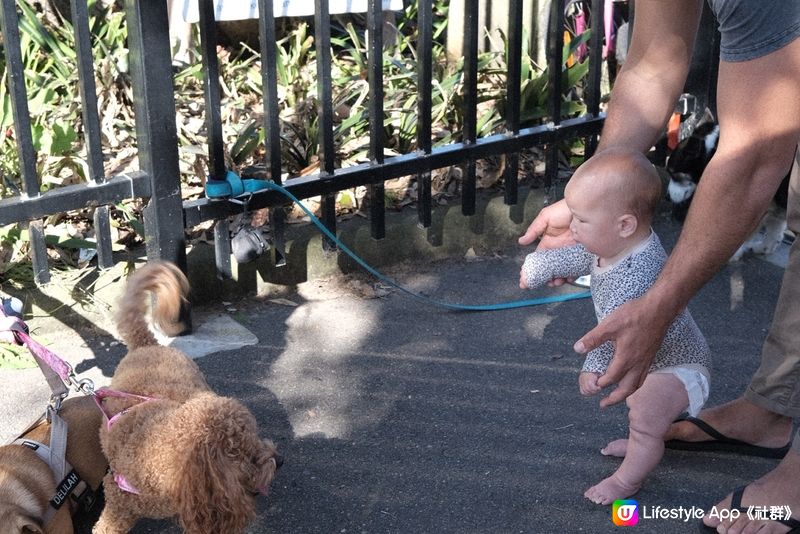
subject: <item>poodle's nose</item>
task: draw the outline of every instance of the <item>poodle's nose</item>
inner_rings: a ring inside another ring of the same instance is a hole
[[[276,468],[281,468],[284,462],[284,457],[279,454],[275,454],[274,459],[276,464]]]

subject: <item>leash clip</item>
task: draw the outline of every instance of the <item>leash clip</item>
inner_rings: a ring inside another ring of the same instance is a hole
[[[95,385],[93,381],[87,378],[79,379],[75,373],[73,368],[68,362],[63,362],[68,371],[66,378],[62,379],[66,386],[71,386],[76,392],[84,394],[88,396],[95,396]]]
[[[89,396],[95,396],[95,386],[92,380],[87,378],[78,380],[76,383],[73,379],[74,385],[77,391]]]
[[[52,423],[52,419],[54,414],[58,414],[62,406],[63,400],[67,398],[68,394],[67,392],[60,395],[53,395],[50,400],[46,409],[45,414],[45,418],[48,424]]]
[[[229,201],[235,204],[239,204],[243,206],[243,212],[246,214],[248,211],[248,206],[253,196],[253,192],[247,192],[246,195],[242,195],[236,198],[230,198]]]

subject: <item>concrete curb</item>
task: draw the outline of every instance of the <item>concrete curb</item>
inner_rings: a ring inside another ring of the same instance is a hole
[[[358,217],[340,223],[336,233],[344,244],[373,267],[378,268],[403,262],[428,262],[454,257],[463,257],[471,247],[478,255],[492,250],[514,245],[535,216],[545,204],[545,195],[542,189],[521,190],[519,203],[513,206],[505,205],[502,196],[480,196],[477,202],[475,215],[463,216],[459,202],[434,209],[430,228],[419,227],[417,211],[412,209],[397,213],[387,213],[385,238],[377,241],[370,236],[369,222]],[[321,233],[310,223],[291,226],[287,229],[286,266],[276,268],[272,259],[265,256],[250,264],[238,266],[233,262],[233,280],[220,282],[209,267],[214,264],[213,245],[197,245],[189,252],[189,275],[198,302],[208,302],[228,298],[233,294],[249,294],[268,295],[279,294],[300,283],[339,274],[364,271],[359,265],[343,252],[327,252],[323,250]]]

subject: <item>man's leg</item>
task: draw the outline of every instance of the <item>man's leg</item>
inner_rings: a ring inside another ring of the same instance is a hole
[[[741,399],[725,406],[739,406],[739,412],[761,410],[767,420],[776,421],[775,414],[782,414],[781,432],[785,432],[786,418],[791,429],[791,417],[799,416],[800,389],[800,310],[796,304],[800,295],[800,148],[798,148],[790,181],[787,223],[796,236],[790,255],[771,329],[764,346],[761,365]],[[796,482],[800,469],[800,430],[798,430],[789,452],[775,469],[760,479],[748,485],[742,497],[742,506],[789,506],[794,520],[800,519],[800,486]],[[745,513],[736,520],[721,522],[705,518],[704,523],[723,532],[746,532],[781,533],[790,531],[789,527],[774,521],[751,521]],[[717,505],[718,509],[731,507],[731,495]]]
[[[763,346],[761,364],[744,394],[744,398],[751,403],[765,410],[790,417],[800,417],[800,307],[798,303],[800,299],[800,149],[798,149],[791,174],[787,210],[787,226],[797,236],[791,250],[771,328]]]
[[[761,364],[742,397],[720,406],[703,410],[698,417],[726,436],[764,447],[782,447],[790,440],[792,428],[792,418],[800,417],[800,309],[797,305],[800,300],[800,149],[798,149],[791,174],[787,210],[787,225],[797,236],[791,249],[770,331],[763,346]],[[695,425],[688,423],[679,423],[672,426],[666,438],[688,441],[705,441],[712,438]],[[794,440],[795,447],[800,447],[800,433]]]

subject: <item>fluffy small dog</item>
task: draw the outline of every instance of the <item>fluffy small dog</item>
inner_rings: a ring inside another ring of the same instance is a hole
[[[21,436],[27,444],[10,444],[0,448],[0,532],[16,534],[27,533],[62,534],[73,534],[72,516],[78,507],[72,498],[59,494],[58,486],[61,480],[56,480],[52,468],[35,451],[35,443],[50,446],[50,425],[45,421]],[[68,425],[66,459],[81,479],[94,491],[99,488],[108,466],[100,446],[98,433],[103,417],[91,397],[74,397],[64,402],[58,414]],[[72,487],[75,479],[68,475],[65,487]],[[58,509],[52,508],[51,500],[55,503],[64,502]],[[55,514],[46,522],[46,516],[51,508]]]
[[[272,441],[259,439],[255,417],[237,400],[220,396],[212,391],[195,363],[178,350],[158,345],[145,319],[150,293],[155,297],[152,313],[153,320],[162,330],[174,326],[189,289],[188,282],[181,272],[171,264],[154,262],[137,271],[130,280],[117,315],[118,329],[129,350],[115,371],[110,387],[113,391],[153,398],[106,397],[102,402],[110,422],[101,426],[100,439],[111,469],[105,480],[106,505],[93,531],[97,534],[127,533],[139,518],[177,518],[184,531],[191,534],[240,534],[256,514],[256,496],[266,493],[281,460]]]
[[[716,151],[719,135],[719,126],[707,109],[705,114],[691,134],[680,142],[674,151],[668,156],[666,168],[670,178],[667,191],[672,205],[672,212],[675,219],[682,222],[685,218],[698,183],[708,163]],[[782,241],[787,227],[786,220],[786,211],[788,196],[789,173],[787,174],[776,193],[770,206],[762,218],[758,228],[732,256],[733,261],[739,260],[745,253],[770,254],[775,251]]]

